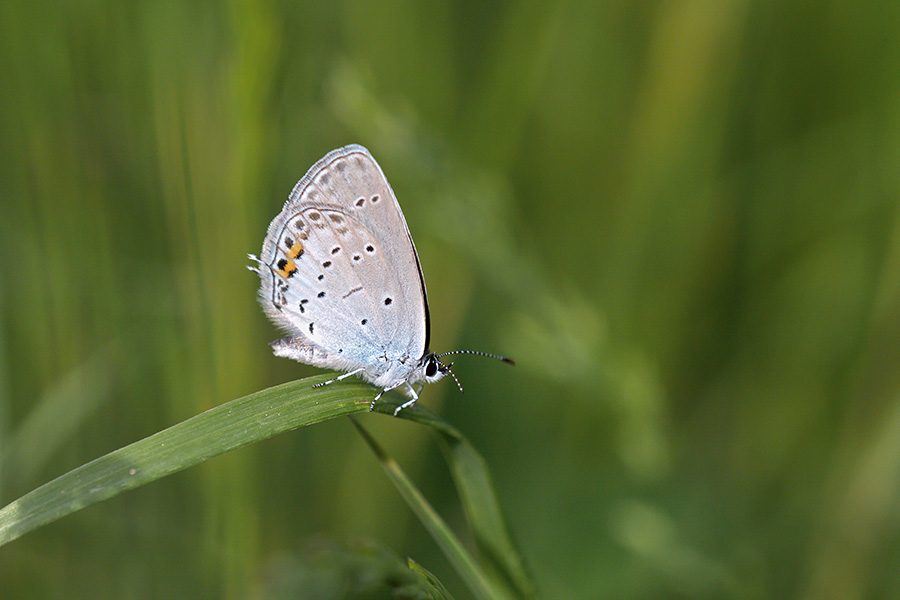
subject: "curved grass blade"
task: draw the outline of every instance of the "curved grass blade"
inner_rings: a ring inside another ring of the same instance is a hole
[[[419,575],[423,580],[432,596],[433,600],[453,600],[453,598],[446,588],[434,575],[410,557],[407,561],[409,569]]]
[[[485,560],[490,564],[491,570],[503,576],[521,598],[532,598],[536,596],[535,588],[511,536],[509,528],[500,506],[494,485],[484,459],[459,432],[450,433],[446,428],[437,432],[475,540]]]
[[[417,406],[414,411],[401,412],[400,416],[432,427],[439,439],[463,505],[475,541],[483,557],[482,565],[492,578],[501,577],[506,585],[515,591],[516,597],[527,598],[538,597],[535,587],[513,540],[507,523],[502,511],[490,473],[483,458],[458,430],[422,406]]]
[[[51,481],[0,509],[0,546],[28,532],[95,503],[197,464],[207,459],[251,443],[266,439],[279,433],[339,416],[367,410],[373,396],[373,388],[367,384],[348,381],[341,384],[312,389],[312,385],[331,379],[334,375],[326,374],[279,385],[220,405],[148,437],[98,458]]]
[[[431,505],[398,465],[357,421],[351,417],[354,424],[381,464],[389,478],[450,561],[475,596],[482,600],[513,599],[517,596],[505,585],[504,581],[486,573]],[[418,410],[400,414],[417,421],[423,421]]]

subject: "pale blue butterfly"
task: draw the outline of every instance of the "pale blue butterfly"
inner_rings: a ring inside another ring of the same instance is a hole
[[[429,351],[430,322],[425,284],[415,247],[397,200],[379,165],[365,148],[356,144],[332,151],[316,163],[296,185],[284,207],[269,226],[260,257],[249,255],[258,265],[247,267],[261,276],[259,299],[266,315],[289,335],[271,343],[275,355],[345,373],[316,387],[355,375],[383,389],[370,403],[370,411],[383,393],[399,387],[411,398],[394,409],[394,415],[415,403],[425,382],[432,383],[449,373],[463,390],[448,364],[439,361],[445,355],[459,353],[478,354],[514,364],[510,359],[491,354],[467,350],[435,354]]]

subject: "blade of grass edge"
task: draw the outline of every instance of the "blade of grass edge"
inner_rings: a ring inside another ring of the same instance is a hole
[[[354,418],[350,417],[357,430],[370,448],[401,495],[431,535],[475,596],[481,600],[512,599],[516,597],[505,585],[503,581],[486,574],[447,525],[395,461],[389,457],[373,437]]]
[[[349,382],[313,389],[311,385],[333,378],[333,375],[320,375],[272,387],[222,404],[148,437],[109,453],[62,475],[32,491],[0,509],[0,546],[44,525],[91,505],[242,446],[271,437],[279,433],[339,416],[367,410],[373,396],[373,388],[361,382]]]
[[[407,564],[410,569],[422,578],[432,594],[434,600],[453,600],[452,596],[446,588],[434,575],[411,558],[407,558]]]
[[[455,483],[474,538],[484,560],[482,563],[492,575],[503,578],[504,582],[521,598],[537,598],[538,594],[532,579],[514,542],[507,522],[503,514],[489,470],[483,458],[458,430],[422,406],[417,406],[416,410],[400,414],[405,418],[431,426],[438,438]]]
[[[498,573],[506,579],[521,598],[533,598],[537,596],[534,584],[513,541],[508,524],[503,514],[492,479],[484,459],[465,438],[439,429],[437,433],[475,540],[483,556]]]

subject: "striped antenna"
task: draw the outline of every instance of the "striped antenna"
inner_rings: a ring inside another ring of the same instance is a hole
[[[446,352],[436,355],[439,358],[447,355],[458,354],[472,354],[492,358],[511,365],[515,365],[515,362],[511,359],[498,355],[479,351],[467,350],[459,350],[453,351]]]

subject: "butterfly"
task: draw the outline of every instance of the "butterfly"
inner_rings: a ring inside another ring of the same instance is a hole
[[[382,389],[370,403],[370,411],[385,392],[399,388],[410,398],[394,410],[394,416],[417,401],[425,382],[432,383],[450,374],[462,392],[460,382],[441,358],[450,354],[477,354],[513,364],[509,358],[468,349],[437,354],[429,351],[430,321],[425,282],[415,246],[395,195],[377,162],[363,146],[353,144],[330,152],[313,165],[293,189],[283,209],[269,225],[260,256],[248,255],[256,264],[247,267],[261,277],[259,300],[267,317],[289,335],[270,343],[275,355],[319,367],[345,372],[315,388],[355,375]]]

